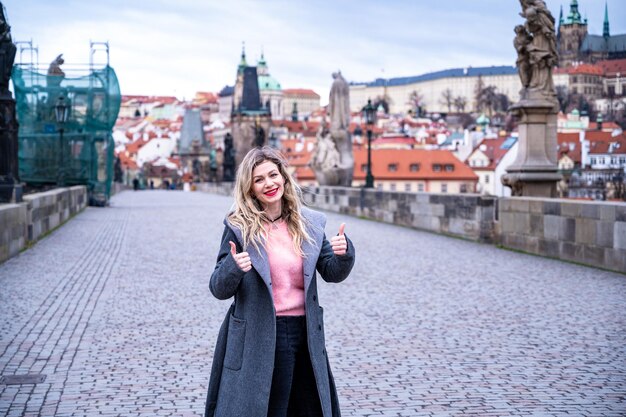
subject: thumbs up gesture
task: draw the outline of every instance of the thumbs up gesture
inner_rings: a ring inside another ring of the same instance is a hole
[[[335,255],[340,256],[345,255],[347,251],[347,242],[344,233],[345,227],[345,223],[342,223],[339,228],[339,233],[337,236],[333,236],[330,240],[331,246]]]
[[[252,267],[250,258],[248,252],[237,253],[235,242],[229,241],[231,249],[231,254],[237,265],[239,269],[245,272],[249,272]]]

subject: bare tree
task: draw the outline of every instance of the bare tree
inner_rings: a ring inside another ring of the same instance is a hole
[[[480,110],[486,109],[490,118],[493,116],[494,111],[498,105],[498,95],[496,92],[496,87],[491,85],[485,87],[479,92],[478,97],[478,106]]]
[[[466,104],[467,106],[467,101],[465,97],[461,96],[457,96],[454,100],[454,107],[456,108],[457,112],[461,113],[465,112]]]
[[[423,97],[418,91],[415,90],[409,94],[409,101],[408,103],[414,111],[417,116],[421,116],[422,113],[424,108]]]
[[[483,95],[483,91],[485,87],[484,82],[482,78],[479,74],[474,92],[476,105],[476,109],[478,112],[482,111],[484,105],[484,101],[482,97]]]
[[[449,114],[454,103],[454,99],[452,91],[448,88],[448,89],[444,90],[442,94],[442,98],[440,102],[441,104],[446,106]]]

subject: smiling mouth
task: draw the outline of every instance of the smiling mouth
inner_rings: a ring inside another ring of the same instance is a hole
[[[264,193],[267,196],[272,197],[276,195],[278,191],[278,188],[276,188],[274,189]]]

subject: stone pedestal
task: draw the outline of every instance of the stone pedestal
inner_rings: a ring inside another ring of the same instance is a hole
[[[557,173],[557,119],[558,107],[555,101],[548,100],[541,96],[534,98],[527,98],[515,105],[510,110],[519,117],[519,141],[517,158],[507,170],[507,174],[500,178],[503,184],[511,188],[513,196],[552,197],[558,197],[557,190],[557,183],[563,177]]]
[[[0,203],[16,203],[22,201],[23,187],[19,182],[18,163],[18,144],[17,140],[18,126],[15,111],[15,100],[10,96],[0,96]]]

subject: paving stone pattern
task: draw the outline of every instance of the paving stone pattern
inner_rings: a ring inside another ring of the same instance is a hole
[[[343,416],[626,416],[626,276],[504,250],[486,245],[330,213],[326,233],[335,234],[341,221],[357,248],[357,263],[351,276],[344,284],[320,284],[320,301],[325,309],[328,354],[337,383]],[[110,208],[89,208],[25,252],[0,266],[0,375],[46,374],[44,383],[0,386],[0,416],[202,416],[213,348],[218,328],[230,302],[214,300],[208,289],[208,278],[212,270],[222,230],[222,218],[232,203],[230,198],[210,194],[163,191],[124,192],[114,197]]]

